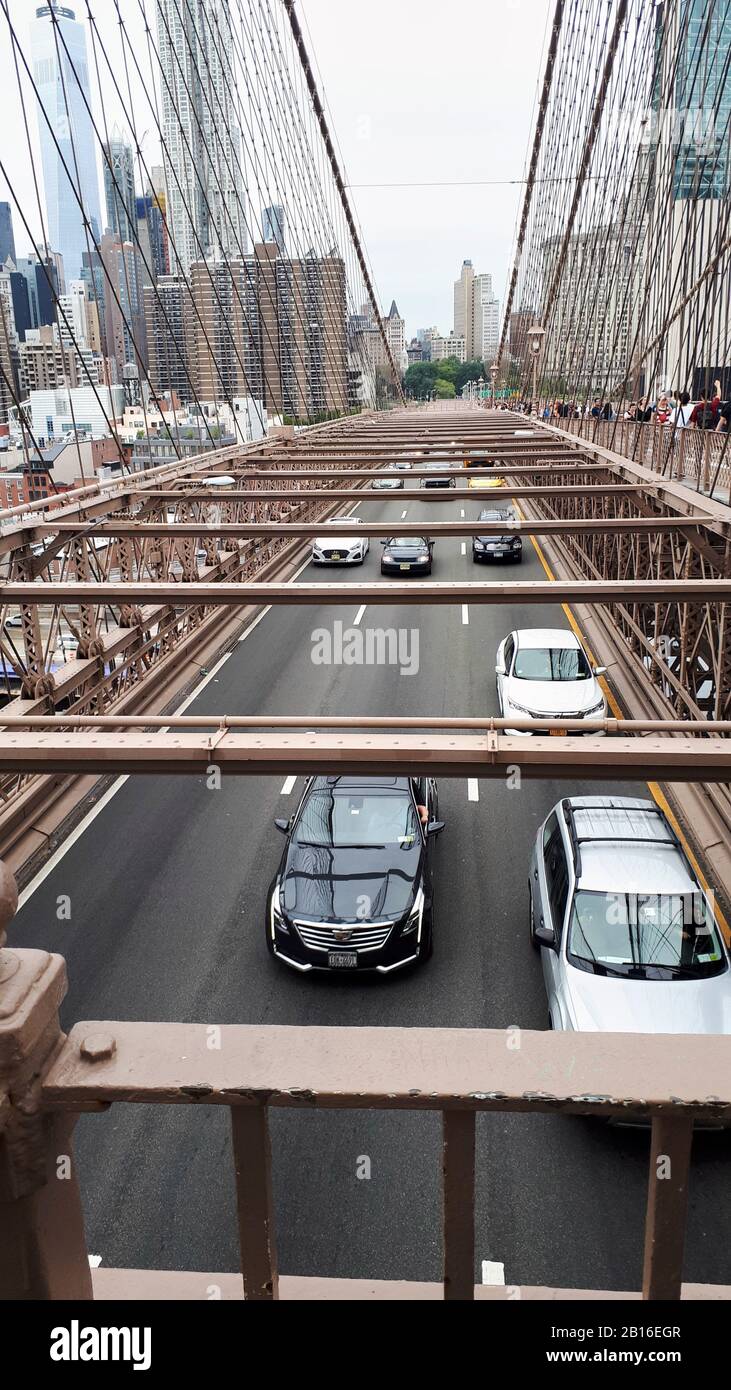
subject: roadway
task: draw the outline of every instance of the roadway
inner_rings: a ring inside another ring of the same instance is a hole
[[[9,944],[60,951],[69,963],[70,990],[63,1012],[64,1027],[84,1018],[219,1023],[546,1028],[547,1012],[540,964],[527,939],[527,865],[536,828],[562,794],[604,788],[531,781],[511,791],[498,782],[441,781],[439,810],[447,825],[438,842],[435,947],[432,961],[412,974],[371,981],[303,977],[272,962],[264,946],[263,903],[283,845],[272,819],[294,810],[298,789],[269,778],[224,781],[221,790],[208,790],[203,779],[125,780],[32,892],[11,929]],[[484,1260],[504,1265],[506,1283],[632,1290],[640,1285],[648,1134],[567,1117],[478,1116],[477,1280]],[[440,1276],[440,1126],[438,1116],[358,1112],[274,1111],[271,1115],[279,1261],[283,1274],[437,1280]],[[359,616],[353,604],[338,610],[275,607],[254,626],[202,689],[189,711],[243,714],[497,714],[493,661],[499,640],[514,627],[565,625],[562,608],[375,608],[360,615],[359,625],[419,630],[419,673],[401,675],[398,668],[313,665],[312,632],[341,618],[347,627]],[[89,1250],[107,1266],[231,1272],[238,1266],[233,1169],[226,1110],[121,1106],[80,1120],[76,1133]],[[730,1136],[698,1135],[691,1189],[685,1279],[731,1284],[731,1206],[726,1198]],[[427,506],[403,492],[375,495],[357,509],[371,519],[442,519],[489,504],[489,493],[466,493],[458,502]],[[435,549],[434,579],[480,578],[466,543],[450,537]],[[522,566],[506,568],[511,579],[543,578],[538,555],[526,541]],[[378,577],[380,547],[375,544],[364,566],[341,573],[344,581]],[[70,896],[70,920],[56,920],[59,895]],[[306,568],[303,580],[330,580],[335,572]],[[644,787],[614,784],[612,790],[645,795]],[[364,1156],[370,1160],[370,1179],[357,1177]]]

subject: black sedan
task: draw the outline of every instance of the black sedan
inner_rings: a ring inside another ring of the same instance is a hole
[[[308,778],[300,805],[290,821],[278,819],[275,823],[288,839],[266,903],[266,937],[268,949],[275,958],[299,971],[391,972],[432,955],[433,908],[432,864],[435,834],[444,827],[436,818],[438,813],[436,782],[430,778],[354,776]]]
[[[475,563],[491,560],[511,561],[517,563],[522,562],[522,537],[513,533],[507,532],[503,534],[489,533],[473,537],[472,548],[472,558]],[[514,513],[511,508],[480,511],[478,521],[491,523],[514,521]]]
[[[424,575],[431,575],[432,563],[433,542],[425,537],[399,536],[382,541],[383,551],[381,559],[381,575],[404,573]]]
[[[423,466],[429,470],[431,476],[420,479],[420,488],[438,488],[455,487],[455,479],[454,475],[444,471],[445,467],[444,463],[434,462],[428,462]]]

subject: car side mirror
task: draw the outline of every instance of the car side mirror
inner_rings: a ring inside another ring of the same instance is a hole
[[[387,543],[386,539],[382,539],[380,542],[381,545],[385,547]]]
[[[428,823],[426,831],[427,835],[438,834],[444,829],[445,825],[444,821],[435,820]]]
[[[290,823],[287,819],[281,818],[276,818],[274,822],[277,829],[284,833],[288,832]]]
[[[608,668],[605,666],[594,666],[592,669],[594,676],[598,677],[606,674]]]
[[[534,939],[540,946],[544,946],[551,949],[556,949],[556,940],[555,933],[552,927],[543,923],[534,929]]]
[[[505,669],[504,665],[500,664],[496,664],[495,671],[496,675],[505,675]]]

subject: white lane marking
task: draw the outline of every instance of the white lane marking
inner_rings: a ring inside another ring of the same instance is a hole
[[[89,1254],[88,1257],[89,1264],[92,1269],[97,1268],[101,1265],[103,1257],[99,1255],[95,1255]]]
[[[505,1285],[505,1270],[504,1263],[494,1261],[482,1260],[482,1285]]]
[[[465,517],[465,511],[463,507],[460,512],[460,515],[463,520]]]
[[[286,796],[290,795],[296,783],[296,775],[289,775],[286,779],[281,789],[281,795]]]
[[[471,802],[479,802],[479,788],[478,779],[469,778],[467,782],[468,790],[468,800]]]
[[[403,520],[407,515],[407,509],[402,510],[401,518],[399,518]]]
[[[129,779],[129,773],[117,779],[100,800],[50,858],[19,896],[18,913],[51,873]],[[215,665],[176,711],[177,714],[182,714],[215,677],[232,653],[229,652]],[[250,625],[239,640],[245,640],[271,608],[270,604]],[[300,575],[310,562],[308,558],[292,577],[291,583]]]
[[[462,542],[461,545],[461,554],[462,556],[466,555],[466,542]]]
[[[361,605],[355,617],[354,621],[354,625],[357,626],[359,625],[366,610],[366,605]]]
[[[462,606],[462,625],[469,625],[469,612],[468,605],[464,604]]]

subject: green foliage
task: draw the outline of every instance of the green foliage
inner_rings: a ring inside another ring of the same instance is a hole
[[[434,393],[437,399],[452,399],[456,397],[456,388],[452,381],[445,380],[440,377],[436,381]]]
[[[468,381],[477,380],[482,376],[487,384],[489,380],[489,372],[484,362],[477,360],[461,363],[455,356],[435,362],[419,362],[411,364],[406,373],[404,385],[407,396],[422,400],[429,396],[435,396],[440,399],[448,399],[460,392]],[[445,393],[441,388],[445,385],[452,385],[455,391]]]
[[[477,381],[482,377],[487,387],[491,380],[489,370],[483,360],[473,359],[459,365],[455,383],[458,392],[461,392],[468,382]]]

